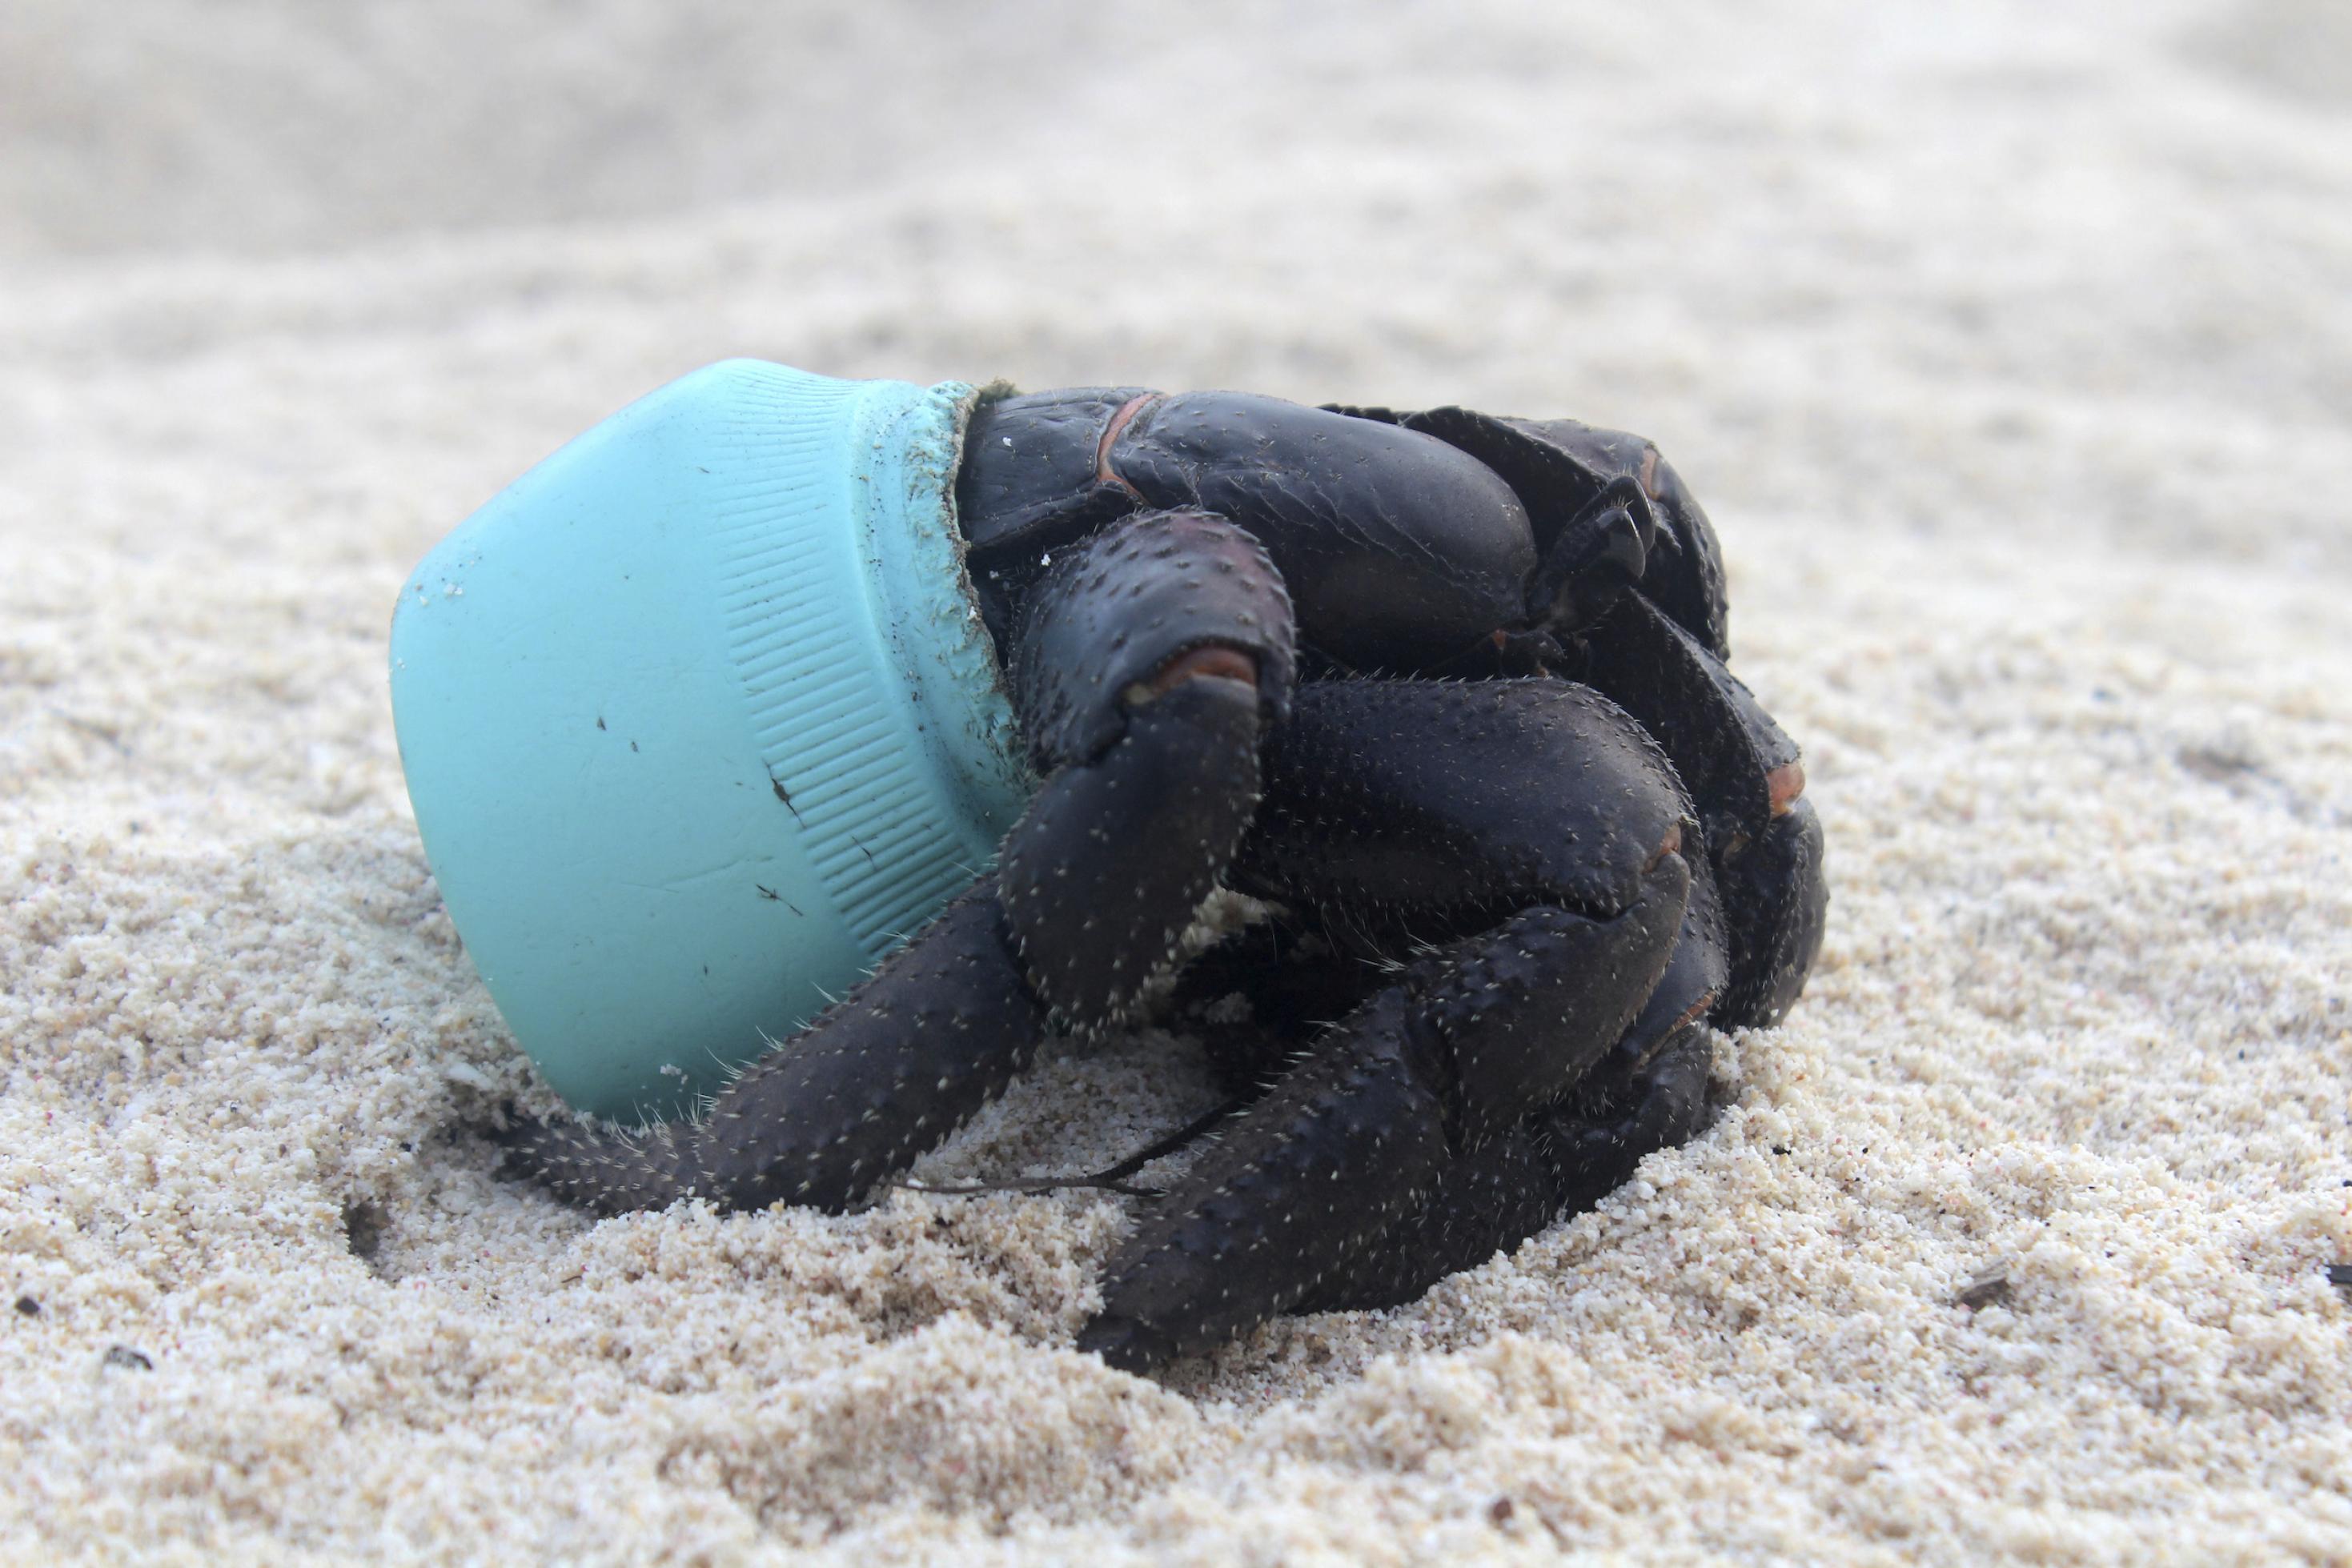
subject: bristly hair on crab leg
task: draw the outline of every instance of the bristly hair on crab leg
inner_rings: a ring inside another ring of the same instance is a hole
[[[1296,659],[1291,607],[1279,577],[1253,537],[1220,517],[1181,511],[1137,513],[1063,553],[1029,595],[1015,634],[1013,690],[1038,764],[1050,781],[1004,843],[1002,883],[1008,922],[1036,991],[1066,1023],[1094,1029],[1122,1019],[1151,976],[1164,966],[1245,831],[1258,801],[1260,740],[1288,715]]]
[[[1725,582],[1711,524],[1654,445],[1620,431],[1451,410],[1310,409],[1251,393],[1087,389],[985,396],[971,414],[955,493],[972,582],[1043,786],[1003,844],[998,874],[980,883],[855,992],[740,1079],[700,1124],[625,1139],[550,1128],[518,1134],[516,1159],[572,1199],[609,1212],[699,1193],[730,1207],[779,1200],[838,1207],[873,1191],[1005,1086],[1051,1025],[1092,1031],[1125,1024],[1218,881],[1277,910],[1268,933],[1223,944],[1178,994],[1215,1004],[1213,1059],[1246,1108],[1139,1224],[1107,1266],[1103,1308],[1078,1343],[1134,1371],[1216,1345],[1278,1312],[1396,1303],[1611,1190],[1645,1154],[1692,1136],[1705,1114],[1716,1028],[1773,1022],[1795,999],[1820,945],[1828,890],[1796,747],[1727,667]],[[1132,1162],[1094,1179],[1122,1190]]]

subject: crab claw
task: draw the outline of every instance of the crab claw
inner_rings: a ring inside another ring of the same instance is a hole
[[[1178,938],[1245,832],[1258,800],[1260,737],[1288,714],[1295,663],[1292,612],[1282,580],[1255,538],[1223,518],[1195,511],[1136,513],[1061,554],[1032,591],[1018,631],[1013,688],[1038,762],[1052,777],[1004,842],[1002,883],[1007,922],[1036,992],[1067,1023],[1098,1027],[1123,1017],[1150,977],[1171,957]]]

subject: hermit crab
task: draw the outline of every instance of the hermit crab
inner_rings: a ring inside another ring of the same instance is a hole
[[[1779,1020],[1803,986],[1825,919],[1822,834],[1791,741],[1727,668],[1725,581],[1715,534],[1680,477],[1646,440],[1569,421],[1298,404],[1254,394],[1096,388],[1023,394],[998,386],[961,403],[951,479],[958,554],[1037,783],[988,868],[856,985],[719,1092],[700,1115],[632,1133],[566,1121],[522,1123],[504,1134],[513,1168],[600,1214],[662,1207],[691,1194],[722,1207],[857,1205],[1001,1092],[1054,1030],[1104,1031],[1131,1021],[1148,994],[1181,1014],[1246,1100],[1172,1189],[1148,1203],[1113,1259],[1079,1346],[1136,1371],[1213,1347],[1278,1312],[1396,1304],[1606,1194],[1648,1153],[1690,1137],[1702,1117],[1716,1030]],[[1204,900],[1222,886],[1267,912],[1156,988]]]

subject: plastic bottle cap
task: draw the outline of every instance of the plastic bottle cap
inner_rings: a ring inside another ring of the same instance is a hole
[[[819,1011],[985,867],[1034,787],[962,559],[952,495],[971,387],[834,380],[751,360],[695,371],[613,416],[549,457],[457,528],[415,570],[393,618],[390,685],[401,756],[426,853],[457,929],[516,1038],[558,1091],[577,1108],[614,1117],[676,1114]]]

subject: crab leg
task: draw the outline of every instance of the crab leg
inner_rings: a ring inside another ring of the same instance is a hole
[[[560,1197],[602,1214],[659,1207],[692,1194],[731,1209],[780,1202],[843,1208],[947,1135],[1005,1087],[1034,1051],[1044,1023],[1010,953],[992,882],[984,879],[848,996],[738,1078],[698,1123],[672,1123],[635,1134],[572,1124],[527,1124],[508,1136],[509,1168],[540,1180]]]
[[[1004,842],[1002,882],[1008,923],[1036,992],[1068,1022],[1093,1027],[1121,1018],[1146,980],[1172,956],[1176,942],[1241,841],[1259,799],[1259,737],[1287,712],[1292,685],[1292,615],[1281,580],[1252,536],[1222,518],[1198,512],[1152,512],[1130,516],[1058,557],[1030,596],[1015,636],[1013,695],[1048,783]]]
[[[1700,806],[1706,851],[1726,898],[1732,975],[1714,1017],[1727,1026],[1776,1023],[1794,1000],[1822,941],[1828,896],[1822,863],[1822,834],[1811,804],[1801,799],[1803,777],[1797,747],[1715,655],[1641,594],[1626,594],[1595,630],[1587,647],[1584,677],[1626,708],[1663,746]]]
[[[1588,1209],[1624,1183],[1646,1155],[1685,1142],[1698,1129],[1714,1061],[1713,1038],[1704,1025],[1686,1022],[1667,1040],[1633,1082],[1590,1103],[1583,1085],[1559,1107],[1538,1113],[1445,1166],[1419,1205],[1407,1208],[1372,1240],[1331,1270],[1291,1309],[1300,1312],[1383,1308],[1413,1301],[1438,1281],[1515,1248],[1559,1217]]]
[[[1675,955],[1639,1015],[1565,1099],[1444,1166],[1425,1196],[1324,1278],[1290,1310],[1304,1312],[1384,1307],[1412,1300],[1437,1281],[1513,1248],[1561,1216],[1588,1207],[1624,1181],[1647,1154],[1688,1139],[1701,1116],[1715,1050],[1704,1019],[1726,986],[1727,966],[1722,917],[1704,858],[1688,861],[1693,883]],[[1363,957],[1299,947],[1304,936],[1294,916],[1238,933],[1189,967],[1177,991],[1197,1012],[1238,991],[1249,1002],[1250,1020],[1193,1019],[1223,1071],[1243,1086],[1299,1056],[1318,1019],[1344,1016],[1391,979]]]
[[[1587,1209],[1624,1182],[1646,1155],[1685,1142],[1696,1129],[1704,1111],[1706,1088],[1714,1062],[1713,1040],[1703,1026],[1693,1023],[1683,1026],[1664,1045],[1638,1080],[1621,1094],[1587,1108],[1577,1095],[1570,1104],[1537,1117],[1536,1130],[1557,1212]]]
[[[1561,1208],[1556,1180],[1545,1153],[1546,1138],[1530,1124],[1521,1124],[1446,1164],[1418,1203],[1402,1208],[1386,1228],[1329,1270],[1289,1310],[1300,1312],[1385,1308],[1414,1301],[1438,1281],[1510,1249],[1550,1223]]]
[[[1290,1073],[1203,1158],[1112,1260],[1102,1309],[1077,1343],[1132,1370],[1207,1348],[1300,1301],[1424,1202],[1454,1167],[1507,1140],[1528,1110],[1562,1096],[1636,1017],[1671,958],[1689,881],[1679,856],[1662,852],[1632,907],[1607,920],[1539,904],[1417,964],[1405,983],[1385,990],[1334,1031],[1336,1038]]]
[[[1687,927],[1693,876],[1678,851],[1691,810],[1659,753],[1622,712],[1591,690],[1551,680],[1468,686],[1421,682],[1325,683],[1301,689],[1291,723],[1268,747],[1266,800],[1235,873],[1239,885],[1369,925],[1385,910],[1475,931],[1424,956],[1326,1036],[1163,1202],[1111,1263],[1103,1312],[1080,1342],[1130,1367],[1212,1344],[1346,1278],[1370,1247],[1454,1187],[1469,1192],[1505,1179],[1527,1117],[1560,1102],[1642,1023],[1656,993],[1678,1018],[1704,1001],[1719,966],[1719,934],[1704,916]],[[1688,930],[1699,937],[1688,987],[1662,985]],[[1527,1218],[1507,1203],[1488,1218],[1496,1230]]]

